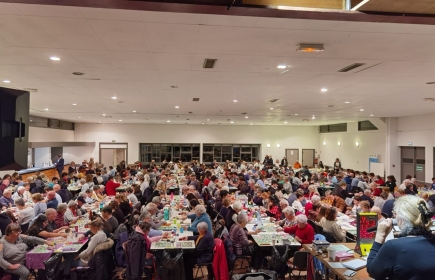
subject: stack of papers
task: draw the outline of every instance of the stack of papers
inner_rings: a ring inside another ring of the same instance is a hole
[[[366,267],[367,262],[365,260],[359,259],[354,259],[354,260],[343,262],[342,261],[342,265],[346,268],[350,269],[355,270],[355,271],[363,268]]]

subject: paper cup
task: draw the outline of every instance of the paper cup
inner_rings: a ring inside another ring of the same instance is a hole
[[[335,261],[336,251],[334,248],[329,248],[327,249],[328,255],[329,262],[330,261]]]

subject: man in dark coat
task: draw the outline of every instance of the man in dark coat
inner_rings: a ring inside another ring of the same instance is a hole
[[[59,178],[62,178],[62,174],[64,169],[64,159],[61,157],[63,156],[59,154],[58,157],[58,159],[55,164],[56,169],[59,175]]]

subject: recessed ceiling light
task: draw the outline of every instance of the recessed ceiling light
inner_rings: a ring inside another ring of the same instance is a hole
[[[323,88],[322,87],[321,92],[327,92],[329,90],[325,88]]]
[[[250,123],[250,125],[253,125],[253,123]]]
[[[47,111],[50,109],[46,108],[43,110]]]
[[[50,60],[56,61],[60,61],[60,58],[58,57],[53,56],[49,58],[51,59]]]
[[[298,114],[293,114],[296,116],[298,116]]]
[[[298,125],[300,125],[299,123]]]
[[[12,81],[8,80],[3,80],[3,83],[10,83]]]
[[[82,117],[77,117],[80,119]]]
[[[31,123],[33,120],[30,120]]]
[[[101,121],[97,122],[100,123],[101,123]]]
[[[372,117],[375,115],[371,114],[369,115]]]
[[[237,100],[233,100],[233,103],[237,103],[239,101]]]
[[[210,121],[210,119],[207,119],[207,121]]]
[[[244,117],[247,119],[250,117],[246,116]]]
[[[312,116],[313,121],[315,118],[315,116]]]
[[[232,124],[235,122],[233,121],[229,122]]]
[[[278,65],[277,68],[279,69],[283,69],[287,68],[287,65]]]
[[[74,103],[71,105],[75,106],[78,104]]]
[[[134,113],[136,113],[136,111],[131,111]]]
[[[289,122],[286,121],[283,123],[287,124]]]
[[[203,122],[202,124],[204,125],[206,123]]]
[[[345,101],[346,105],[347,104],[351,103],[349,101]]]
[[[270,122],[270,120],[266,120],[269,122]]]
[[[175,106],[176,109],[179,109],[179,106]]]
[[[120,119],[119,122],[122,122],[122,119]]]
[[[170,123],[170,120],[167,120],[168,123]]]
[[[104,113],[101,115],[105,116],[107,114]]]
[[[116,100],[118,98],[115,96],[113,96],[110,98]]]
[[[274,110],[274,108],[270,108],[270,110]]]
[[[365,110],[364,109],[360,109],[361,112]]]

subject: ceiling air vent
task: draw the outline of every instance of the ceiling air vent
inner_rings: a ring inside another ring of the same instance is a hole
[[[194,101],[196,102],[200,100],[200,98],[193,98],[193,102]]]
[[[269,102],[267,103],[274,103],[280,100],[278,99],[272,99],[267,101]]]
[[[352,70],[361,66],[365,65],[365,63],[355,63],[338,70],[338,72],[348,72]]]
[[[217,59],[205,59],[204,61],[203,68],[214,68],[215,62],[216,64]]]

